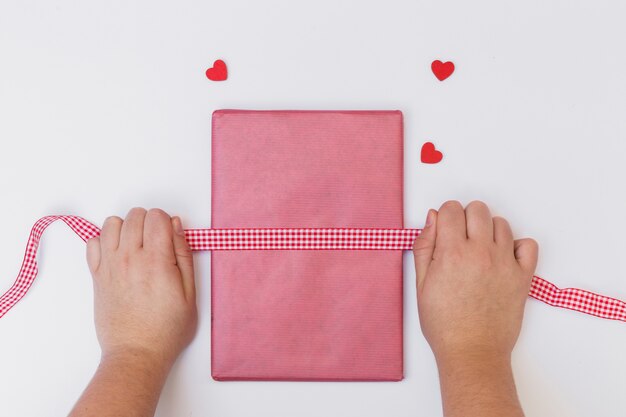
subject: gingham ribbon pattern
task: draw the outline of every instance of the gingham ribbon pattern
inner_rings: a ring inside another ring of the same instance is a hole
[[[344,228],[239,228],[235,229],[189,229],[184,232],[192,250],[404,250],[411,249],[414,239],[420,234],[420,229],[366,229]]]
[[[212,250],[411,250],[415,238],[421,233],[421,229],[328,228],[242,228],[240,229],[186,229],[185,235],[191,249],[195,251]],[[34,224],[29,237],[20,271],[12,287],[0,297],[0,317],[4,316],[27,292],[38,274],[37,251],[43,232],[50,224],[61,219],[85,242],[91,238],[100,235],[100,228],[80,217],[69,215],[54,215],[41,218]],[[626,321],[626,303],[620,300],[577,288],[560,288],[538,276],[533,276],[529,296],[553,306],[565,308],[608,319]]]

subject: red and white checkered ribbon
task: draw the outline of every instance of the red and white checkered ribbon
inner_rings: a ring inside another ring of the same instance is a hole
[[[195,251],[210,250],[411,250],[415,238],[420,234],[421,229],[291,228],[263,228],[261,229],[186,229],[185,234],[191,249]],[[68,215],[55,215],[41,218],[36,222],[31,231],[20,271],[12,287],[0,297],[0,317],[7,313],[27,292],[37,276],[38,268],[36,257],[40,239],[45,229],[52,223],[62,219],[84,242],[100,234],[101,229],[81,217]],[[608,319],[626,321],[626,303],[620,300],[575,288],[560,289],[553,284],[537,276],[533,276],[529,296],[553,306],[570,309]]]
[[[240,228],[236,229],[189,229],[184,232],[192,250],[402,250],[411,249],[415,238],[420,233],[420,229],[369,229],[341,228]]]

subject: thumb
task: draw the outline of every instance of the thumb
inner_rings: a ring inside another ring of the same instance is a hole
[[[181,273],[182,277],[183,286],[187,300],[188,301],[195,303],[195,284],[193,262],[193,256],[185,236],[181,220],[178,216],[172,217],[172,224],[174,231],[173,239],[174,249],[177,265]]]
[[[429,209],[425,225],[418,237],[414,240],[413,249],[415,263],[418,295],[420,294],[423,285],[427,270],[432,260],[432,256],[435,248],[436,234],[437,210]]]
[[[514,255],[519,264],[522,268],[529,276],[531,278],[535,271],[538,258],[538,244],[534,239],[528,238],[514,240]]]

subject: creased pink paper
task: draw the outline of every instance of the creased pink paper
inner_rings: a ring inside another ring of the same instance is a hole
[[[316,250],[272,251],[227,251],[211,253],[212,311],[212,377],[217,380],[399,380],[403,378],[402,304],[402,251]],[[212,152],[212,227],[352,227],[403,228],[403,135],[402,114],[398,111],[262,111],[220,110],[213,113]]]

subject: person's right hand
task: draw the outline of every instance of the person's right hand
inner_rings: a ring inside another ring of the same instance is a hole
[[[439,211],[429,210],[429,223],[415,240],[413,248],[416,268],[419,317],[422,331],[432,349],[437,361],[475,360],[483,358],[508,360],[519,335],[524,309],[538,257],[538,244],[531,238],[514,240],[510,226],[504,218],[491,216],[489,209],[482,201],[472,201],[465,209],[457,200],[444,202]]]

